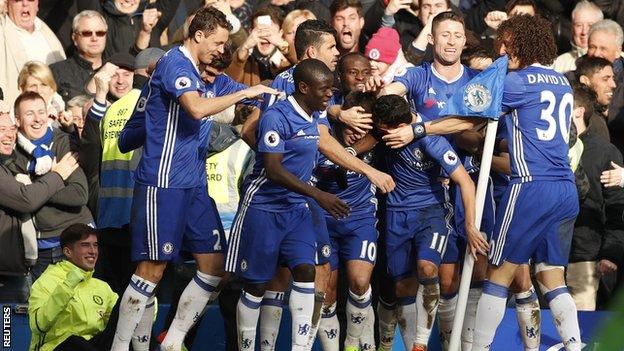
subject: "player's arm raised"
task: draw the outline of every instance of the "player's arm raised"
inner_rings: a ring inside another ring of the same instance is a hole
[[[296,176],[284,168],[282,164],[283,154],[279,153],[263,153],[263,159],[265,166],[267,178],[272,181],[294,192],[313,198],[317,203],[331,214],[334,218],[339,219],[348,216],[350,210],[348,205],[335,195],[325,192],[302,181]]]
[[[279,91],[263,85],[256,85],[235,93],[223,96],[210,98],[205,98],[200,96],[199,92],[195,91],[189,91],[184,93],[180,96],[179,101],[182,106],[193,118],[198,120],[204,117],[218,113],[235,104],[244,99],[254,98],[263,94],[279,95]]]
[[[364,175],[376,186],[384,193],[394,190],[395,184],[391,176],[385,173],[379,171],[362,161],[345,150],[341,144],[329,133],[327,126],[323,125],[319,125],[320,140],[319,143],[319,151],[325,155],[326,157],[337,165],[344,168]]]

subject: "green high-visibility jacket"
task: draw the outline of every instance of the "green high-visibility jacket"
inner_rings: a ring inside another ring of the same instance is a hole
[[[52,350],[69,336],[73,335],[80,336],[88,340],[105,329],[107,323],[118,296],[104,281],[92,277],[94,271],[85,271],[65,259],[57,264],[50,265],[34,283],[31,292],[28,311],[30,328],[32,333],[30,351],[45,351]],[[81,281],[74,278],[81,275],[85,278]]]

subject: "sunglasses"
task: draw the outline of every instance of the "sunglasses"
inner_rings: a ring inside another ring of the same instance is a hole
[[[86,31],[81,31],[76,33],[83,37],[91,37],[95,34],[98,37],[103,37],[108,33],[105,31],[94,31],[84,30]]]

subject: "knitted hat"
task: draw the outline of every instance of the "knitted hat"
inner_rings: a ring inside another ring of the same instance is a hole
[[[389,27],[381,27],[372,37],[368,42],[365,49],[365,56],[372,60],[383,62],[388,64],[392,64],[398,56],[398,53],[401,48],[398,32],[394,29]]]

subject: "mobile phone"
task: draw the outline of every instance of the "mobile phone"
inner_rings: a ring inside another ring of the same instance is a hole
[[[257,25],[260,27],[270,27],[272,23],[271,17],[268,15],[265,15],[257,17],[256,22],[257,20]]]

